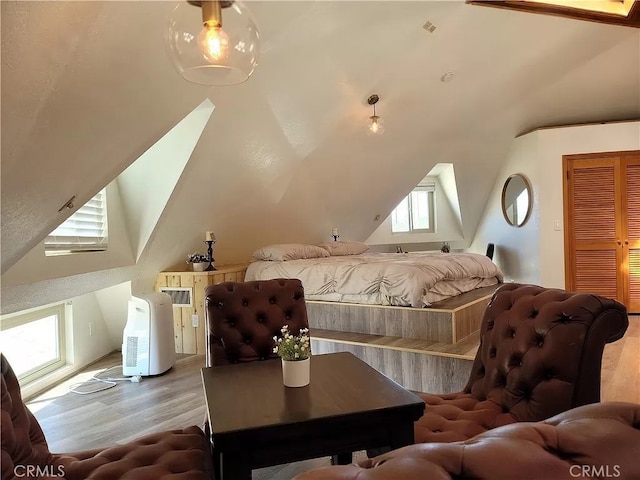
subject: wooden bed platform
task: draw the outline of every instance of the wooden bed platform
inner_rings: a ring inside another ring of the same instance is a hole
[[[479,289],[436,303],[430,308],[419,309],[406,307],[394,307],[313,301],[307,301],[313,352],[318,354],[342,351],[349,351],[408,389],[436,393],[447,393],[461,390],[467,382],[479,342],[478,330],[487,304],[498,285]]]
[[[497,287],[491,286],[478,289],[435,303],[429,308],[420,308],[343,303],[307,300],[307,309],[311,328],[387,336],[411,338],[447,343],[455,343],[477,331],[488,300]]]

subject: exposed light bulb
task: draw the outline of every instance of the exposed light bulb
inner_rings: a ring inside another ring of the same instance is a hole
[[[241,0],[181,0],[168,17],[165,36],[171,60],[178,71],[186,80],[197,84],[223,86],[243,83],[251,76],[258,62],[260,50],[259,33],[250,13]],[[201,21],[196,20],[198,11],[201,15]]]
[[[369,128],[370,132],[376,134],[378,133],[382,133],[382,127],[379,116],[374,115],[370,117],[371,122]]]
[[[205,59],[211,63],[220,63],[227,59],[229,55],[229,37],[225,31],[219,26],[210,26],[206,24],[205,25],[198,35],[198,46]]]

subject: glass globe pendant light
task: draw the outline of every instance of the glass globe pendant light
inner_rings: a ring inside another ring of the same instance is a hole
[[[259,32],[248,9],[239,1],[192,0],[180,2],[169,15],[165,38],[172,62],[180,74],[187,80],[196,84],[219,86],[239,84],[247,81],[256,67],[259,55]]]

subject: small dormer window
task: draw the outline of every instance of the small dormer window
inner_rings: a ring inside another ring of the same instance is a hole
[[[106,189],[103,189],[74,213],[50,234],[44,241],[46,255],[58,255],[74,253],[103,251],[107,249],[108,241]]]
[[[3,316],[0,319],[0,349],[14,368],[15,373],[23,386],[65,365],[66,346],[65,329],[65,315],[67,311],[64,304],[58,304],[47,307]],[[91,332],[91,324],[89,324],[89,332]]]
[[[431,183],[425,183],[419,185],[406,197],[401,202],[392,212],[392,233],[435,233],[435,184]]]

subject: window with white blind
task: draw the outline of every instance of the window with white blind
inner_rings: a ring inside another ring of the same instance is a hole
[[[56,255],[83,252],[105,251],[108,247],[106,190],[103,189],[67,219],[46,238],[44,243],[46,255]]]
[[[435,184],[420,184],[406,197],[399,204],[392,212],[392,233],[435,233]]]

